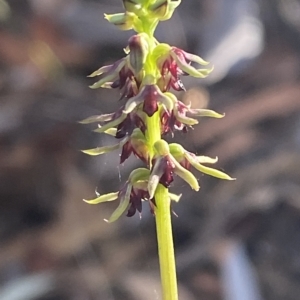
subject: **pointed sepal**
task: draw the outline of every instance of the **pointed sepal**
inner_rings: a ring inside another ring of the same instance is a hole
[[[221,114],[216,112],[212,110],[206,109],[191,109],[190,107],[189,112],[193,115],[199,117],[207,117],[218,118],[222,118],[226,115],[225,114]]]
[[[195,176],[189,171],[186,168],[182,167],[173,157],[173,162],[175,167],[174,169],[174,173],[180,177],[189,184],[192,189],[196,191],[198,191],[200,188],[199,184]]]
[[[170,193],[169,194],[170,201],[171,200],[175,202],[179,202],[182,196],[182,194],[176,195],[178,194]]]
[[[125,193],[120,193],[121,195],[119,196],[120,202],[117,208],[112,214],[108,220],[106,219],[104,220],[108,223],[111,223],[115,221],[120,218],[121,215],[129,208],[130,200],[130,196],[132,188],[132,184],[128,184]]]
[[[119,198],[118,197],[119,192],[113,192],[115,193],[110,193],[101,195],[94,199],[89,200],[83,199],[83,201],[89,204],[97,204],[107,202],[113,201]]]
[[[112,151],[120,148],[120,142],[119,144],[115,144],[115,145],[99,147],[85,150],[81,150],[81,152],[82,152],[89,155],[94,156],[95,156],[111,152]]]
[[[110,14],[104,14],[105,19],[119,28],[119,29],[124,30],[129,30],[133,28],[135,19],[136,19],[136,15],[133,13],[128,11],[124,13]]]

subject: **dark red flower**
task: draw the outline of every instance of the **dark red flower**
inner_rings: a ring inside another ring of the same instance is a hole
[[[160,89],[157,85],[153,84],[149,85],[144,85],[141,89],[137,95],[129,99],[125,105],[124,113],[129,113],[136,109],[137,109],[138,106],[143,104],[143,110],[150,118],[158,109],[158,105],[160,104],[164,105],[168,107],[170,102],[170,100]]]
[[[171,161],[169,155],[168,157],[167,155],[162,157],[156,158],[155,157],[152,161],[153,168],[152,166],[151,172],[155,172],[156,175],[159,176],[159,183],[160,183],[166,187],[169,187],[170,185],[173,181],[174,180],[173,171],[175,167],[173,162]]]
[[[132,133],[131,135],[125,143],[122,148],[122,152],[120,156],[120,163],[122,164],[132,153],[146,164],[148,165],[149,163],[149,151],[148,147],[147,142],[144,135],[140,129],[136,128]]]
[[[121,122],[117,127],[116,138],[122,138],[126,136],[127,135],[131,135],[131,134],[135,128],[138,128],[144,133],[146,129],[146,126],[142,118],[136,113],[132,113],[128,114],[124,121]]]
[[[136,212],[137,210],[141,215],[142,211],[142,200],[147,200],[149,199],[149,195],[148,191],[141,188],[135,188],[135,186],[132,190],[130,197],[130,205],[127,214],[128,217],[132,217]],[[146,184],[145,187],[146,188],[147,188]]]

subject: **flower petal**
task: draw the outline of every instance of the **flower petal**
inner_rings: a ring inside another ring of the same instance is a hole
[[[117,199],[118,197],[119,192],[113,192],[115,193],[110,193],[102,195],[94,199],[89,200],[83,199],[83,201],[89,204],[96,204],[100,203],[113,201]]]
[[[181,114],[177,112],[175,112],[176,119],[180,122],[186,125],[191,126],[195,125],[199,123],[198,120],[191,118],[187,117],[183,114]]]
[[[168,5],[168,10],[166,14],[162,17],[158,18],[162,21],[163,21],[167,20],[171,18],[176,8],[181,2],[181,0],[176,0],[178,1],[167,1],[169,2]]]
[[[133,97],[132,97],[129,99],[128,100],[123,111],[125,114],[129,114],[131,112],[139,105],[144,102],[144,98],[141,95],[141,91],[140,93]]]
[[[115,221],[129,208],[130,202],[130,196],[132,188],[132,184],[128,184],[125,195],[120,200],[119,206],[117,208],[112,214],[111,217],[107,220],[105,219],[106,222],[110,223]]]
[[[145,168],[137,168],[130,173],[128,181],[134,184],[139,181],[143,181],[148,180],[150,174],[150,170]]]
[[[169,197],[172,201],[179,202],[180,199],[182,195],[183,194],[177,195],[173,193],[168,193],[169,195]]]
[[[187,60],[195,62],[201,65],[207,65],[210,63],[204,60],[200,57],[196,55],[183,51],[182,51],[186,59],[189,59]]]
[[[211,158],[207,156],[195,156],[197,157],[197,161],[200,163],[206,163],[213,164],[217,162],[218,161],[218,157],[212,158]]]
[[[145,139],[132,139],[131,142],[131,146],[132,144],[134,154],[146,163],[150,162],[149,161],[149,149],[147,144],[146,143]]]
[[[148,182],[148,190],[150,198],[151,199],[153,198],[160,179],[165,171],[163,162],[164,158],[165,157],[161,157],[157,159],[150,174]]]
[[[154,17],[161,18],[165,17],[168,11],[168,6],[169,6],[168,2],[170,2],[167,0],[158,0],[153,3],[155,4],[150,5],[148,8],[151,12]]]
[[[124,30],[129,30],[133,28],[134,21],[136,18],[135,14],[131,12],[126,12],[124,13],[108,14],[104,14],[105,19],[106,19],[111,23],[118,27],[119,29]]]
[[[203,173],[222,179],[229,180],[236,180],[236,179],[231,177],[227,174],[223,172],[216,169],[204,166],[200,164],[196,164],[198,165],[194,166],[195,168]]]
[[[99,69],[95,71],[91,74],[86,77],[95,77],[100,75],[106,72],[107,72],[113,68],[114,64],[111,65],[103,66],[99,68]]]
[[[162,94],[160,98],[159,99],[160,103],[165,107],[168,112],[171,112],[173,109],[177,100],[177,98],[171,96],[175,96],[171,93],[167,92],[166,93]]]
[[[117,130],[117,128],[110,128],[105,131],[103,132],[105,133],[112,136],[116,136]]]
[[[134,190],[140,190],[147,191],[147,182],[146,180],[142,181],[144,180],[140,180],[136,182],[133,185]],[[147,178],[148,180],[149,175]]]
[[[122,150],[120,156],[120,164],[123,164],[127,158],[131,155],[132,151],[132,147],[130,141],[128,141],[123,145]]]
[[[123,0],[123,4],[126,11],[132,12],[135,13],[139,12],[141,8],[141,4],[137,1],[131,0]]]
[[[79,121],[79,123],[84,124],[88,124],[96,122],[104,122],[112,120],[113,116],[114,118],[115,113],[111,113],[109,114],[95,115],[87,118],[81,121]]]
[[[200,188],[199,184],[195,176],[189,171],[184,168],[172,157],[172,162],[174,163],[175,167],[174,172],[185,181],[190,185],[190,187],[196,191],[198,191]]]
[[[235,178],[231,178],[230,176],[223,172],[216,169],[204,166],[199,163],[197,157],[195,156],[194,158],[192,155],[188,154],[187,153],[186,158],[194,168],[201,172],[214,177],[227,180],[235,180]]]
[[[169,143],[169,147],[170,153],[174,156],[181,156],[179,157],[183,156],[186,151],[180,144],[176,143],[171,143],[170,145]]]
[[[94,132],[101,133],[105,132],[109,129],[118,125],[123,121],[126,119],[127,115],[123,113],[121,116],[114,120],[108,123],[103,125],[104,126],[99,126],[99,128],[95,129]]]
[[[95,156],[107,153],[117,149],[121,146],[118,142],[118,144],[109,146],[106,146],[94,148],[92,149],[82,150],[80,151],[88,155]]]
[[[226,115],[224,114],[220,114],[212,110],[206,109],[189,109],[189,113],[190,113],[196,116],[203,117],[209,117],[218,118],[222,118]]]
[[[126,57],[122,59],[113,64],[108,71],[104,73],[102,69],[101,71],[102,68],[101,68],[90,75],[90,77],[98,76],[96,75],[99,74],[101,78],[100,79],[99,81],[98,81],[89,87],[93,89],[104,87],[107,82],[113,82],[119,77],[119,73],[123,67],[124,67],[127,62]]]
[[[109,74],[109,73],[105,75],[107,76],[103,76],[100,80],[96,82],[92,85],[88,86],[92,89],[96,89],[102,87],[107,87],[105,86],[107,82],[109,82],[113,81],[117,78],[118,74],[113,74],[115,73]],[[104,75],[106,74],[101,74]]]
[[[180,144],[174,143],[170,144],[169,143],[169,147],[171,155],[180,163],[181,162],[185,159],[185,153],[186,151]]]

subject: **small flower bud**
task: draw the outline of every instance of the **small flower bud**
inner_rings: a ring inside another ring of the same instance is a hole
[[[169,148],[170,152],[174,158],[178,161],[179,161],[184,158],[185,149],[179,144],[175,143],[171,143],[173,144],[169,144]]]
[[[156,151],[159,156],[165,156],[169,154],[170,152],[168,143],[164,140],[161,139],[156,142],[155,141],[154,147]]]
[[[167,11],[165,15],[159,19],[161,20],[159,21],[164,21],[170,19],[172,16],[176,8],[180,5],[181,1],[182,0],[179,0],[175,1],[168,1]]]
[[[135,0],[123,0],[123,5],[126,11],[128,12],[132,12],[136,14],[140,11],[141,7],[141,3],[138,3],[141,1]]]
[[[124,30],[128,30],[132,29],[134,25],[134,21],[136,17],[134,13],[130,12],[124,12],[126,13],[109,14],[111,15],[105,14],[104,15],[105,19],[106,19],[111,23],[118,27],[119,29]]]
[[[189,170],[190,168],[190,164],[188,160],[187,160],[185,156],[186,150],[179,144],[173,143],[169,145],[170,151],[170,152],[176,161],[180,163],[180,165],[184,167],[185,169]]]
[[[148,54],[148,45],[145,33],[132,36],[129,40],[129,44],[130,54],[129,53],[130,61],[130,65],[134,74],[138,74],[140,72],[144,65]]]
[[[150,5],[148,9],[150,10],[152,15],[160,19],[161,18],[165,17],[166,14],[168,10],[168,0],[156,0],[154,4]]]

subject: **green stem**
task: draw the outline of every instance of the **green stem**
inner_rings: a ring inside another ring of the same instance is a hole
[[[145,137],[149,144],[151,153],[151,158],[152,158],[154,154],[153,147],[155,142],[161,139],[160,119],[159,112],[158,110],[152,117],[147,117],[146,120],[146,125],[147,129],[145,133]]]
[[[175,259],[174,252],[173,237],[171,219],[170,199],[168,193],[168,189],[159,184],[155,194],[155,201],[156,203],[155,214],[157,235],[159,258],[161,278],[162,288],[163,300],[178,300],[177,284]],[[147,125],[146,138],[152,149],[155,142],[161,139],[160,120],[159,112],[157,112],[151,117],[147,117]],[[149,156],[152,158],[154,154],[153,149]]]
[[[163,300],[178,300],[176,272],[173,239],[171,220],[170,199],[168,193],[168,189],[163,186],[159,184],[155,195],[156,205],[155,213],[156,221],[156,225],[158,244],[159,257],[161,277],[162,286]]]

